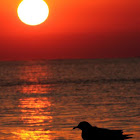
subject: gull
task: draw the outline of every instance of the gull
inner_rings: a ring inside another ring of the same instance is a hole
[[[126,134],[124,135],[122,130],[112,130],[104,128],[99,128],[95,126],[90,125],[88,122],[84,121],[82,122],[81,122],[78,124],[79,125],[73,128],[74,129],[78,128],[82,130],[82,136],[83,140],[123,140],[127,139],[132,138],[131,136]]]

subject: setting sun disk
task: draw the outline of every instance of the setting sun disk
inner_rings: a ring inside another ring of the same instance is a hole
[[[48,6],[44,0],[23,0],[19,5],[17,11],[19,19],[24,23],[30,25],[37,25],[43,23],[47,18],[49,14],[49,10]]]

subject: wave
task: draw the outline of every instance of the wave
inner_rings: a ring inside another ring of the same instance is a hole
[[[121,78],[123,79],[75,79],[77,80],[73,79],[74,80],[68,79],[60,80],[54,81],[56,80],[40,81],[36,82],[24,81],[25,80],[21,81],[17,81],[11,82],[12,81],[8,82],[8,81],[6,82],[2,81],[1,83],[0,81],[0,86],[15,86],[20,85],[18,86],[25,85],[39,85],[37,84],[44,85],[49,85],[53,84],[51,85],[62,84],[83,84],[98,83],[136,83],[140,82],[140,78],[132,79],[127,79]]]

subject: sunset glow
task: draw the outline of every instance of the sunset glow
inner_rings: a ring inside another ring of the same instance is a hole
[[[47,18],[49,13],[49,9],[47,5],[44,0],[23,0],[19,5],[17,10],[18,16],[23,23],[30,25],[36,25],[40,24],[46,20]]]
[[[54,1],[48,0],[5,0],[1,1],[0,8],[1,15],[0,34],[0,60],[21,60],[44,59],[57,59],[98,58],[135,57],[139,56],[140,48],[140,40],[139,42],[140,34],[140,17],[139,19],[140,11],[140,7],[139,9],[140,1],[138,0],[129,0],[131,1],[123,0],[125,1],[119,0],[116,1],[112,0],[101,0],[97,1],[91,0],[87,1],[83,0],[71,1],[73,0],[52,0]]]

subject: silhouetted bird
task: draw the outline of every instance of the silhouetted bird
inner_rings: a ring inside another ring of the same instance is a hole
[[[83,140],[123,140],[131,138],[133,138],[129,136],[131,135],[123,135],[123,131],[121,130],[111,130],[103,128],[94,127],[89,124],[88,122],[85,121],[81,122],[80,122],[78,126],[77,126],[72,129],[78,128],[82,130],[82,136]]]

